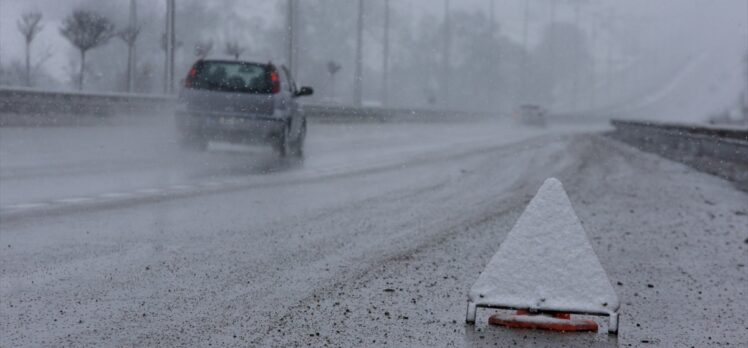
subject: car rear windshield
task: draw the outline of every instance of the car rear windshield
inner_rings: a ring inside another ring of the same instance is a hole
[[[210,61],[205,61],[196,63],[194,72],[194,76],[189,76],[191,88],[218,91],[240,92],[251,93],[270,93],[272,88],[271,84],[268,77],[268,66],[254,63],[238,62]]]

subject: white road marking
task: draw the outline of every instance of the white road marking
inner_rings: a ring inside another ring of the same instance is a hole
[[[245,184],[251,182],[251,180],[234,178],[235,179],[226,179],[219,181],[211,181],[189,185],[184,184],[180,185],[174,185],[163,188],[147,188],[135,190],[128,192],[112,192],[100,194],[94,197],[72,197],[59,199],[48,202],[13,204],[4,206],[0,206],[0,211],[6,212],[41,208],[54,205],[65,205],[87,203],[108,200],[112,200],[129,198],[138,195],[154,195],[163,194],[168,192],[196,190],[200,188],[217,188],[229,186]]]
[[[27,203],[25,204],[17,204],[0,207],[0,210],[22,210],[39,208],[44,207],[49,205],[49,203]]]
[[[108,193],[100,195],[99,197],[104,198],[124,198],[132,196],[132,194],[131,193],[119,192],[115,192],[111,193]]]
[[[95,199],[88,197],[75,197],[71,198],[61,199],[54,201],[55,203],[70,204],[84,203],[85,202],[93,201]]]
[[[153,194],[162,193],[163,191],[162,189],[152,188],[148,188],[146,189],[142,189],[135,191],[136,193],[147,194]]]

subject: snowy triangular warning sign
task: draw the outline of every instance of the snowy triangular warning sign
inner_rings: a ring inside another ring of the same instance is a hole
[[[475,319],[475,306],[481,307],[527,309],[541,311],[557,311],[609,315],[613,324],[614,314],[617,331],[617,313],[619,302],[606,274],[595,253],[560,181],[551,178],[546,180],[477,280],[469,293],[468,322]]]

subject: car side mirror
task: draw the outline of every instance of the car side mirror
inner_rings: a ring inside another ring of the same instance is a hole
[[[298,97],[305,96],[309,96],[313,95],[314,91],[312,87],[308,87],[304,86],[305,87],[302,87],[297,91],[295,95]]]

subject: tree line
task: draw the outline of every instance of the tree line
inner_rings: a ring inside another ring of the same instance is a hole
[[[548,22],[531,45],[503,30],[501,24],[481,10],[450,9],[450,26],[441,13],[416,14],[406,6],[393,7],[386,22],[382,2],[366,2],[364,28],[363,97],[367,103],[388,99],[392,106],[436,106],[451,105],[455,108],[487,110],[507,109],[517,101],[549,105],[556,100],[568,98],[578,86],[595,86],[590,80],[595,66],[585,34],[575,23]],[[157,71],[166,47],[166,35],[133,23],[116,27],[112,18],[120,20],[118,12],[96,9],[92,0],[89,5],[71,12],[62,22],[58,31],[78,52],[70,61],[70,82],[77,89],[90,88],[148,93],[160,92],[161,76]],[[274,3],[276,12],[271,18],[265,13],[251,13],[249,18],[195,0],[180,2],[175,48],[179,52],[176,72],[181,75],[196,60],[218,54],[237,60],[247,56],[265,61],[287,56],[285,19],[277,20],[277,13],[285,13],[286,1]],[[328,2],[300,2],[298,6],[296,49],[298,53],[296,80],[314,84],[319,92],[316,97],[338,103],[352,99],[356,40],[353,34],[357,26],[355,1],[333,0]],[[35,37],[45,28],[41,13],[26,13],[19,21],[26,44],[26,67],[19,69],[23,85],[35,86],[34,77],[51,54],[32,46]],[[385,69],[379,61],[381,55],[371,53],[380,49],[384,32],[389,32],[389,63]],[[161,14],[145,11],[142,23],[161,26]],[[446,34],[451,42],[446,61],[443,49]],[[119,47],[112,45],[112,41],[121,41],[128,55]],[[446,97],[441,91],[444,83],[450,83]],[[394,92],[387,98],[384,94],[388,88]],[[104,52],[89,57],[91,50]],[[136,46],[140,48],[136,56],[133,52]]]
[[[118,30],[111,19],[92,11],[82,10],[75,10],[63,20],[59,33],[78,51],[79,59],[75,82],[76,89],[83,90],[85,82],[86,66],[86,57],[88,52],[109,43],[112,39],[119,38],[126,46],[128,50],[127,61],[127,91],[132,91],[132,70],[136,66],[133,62],[136,58],[133,52],[142,31],[142,27],[138,25],[130,25]],[[45,28],[43,22],[43,14],[39,12],[28,12],[23,14],[17,23],[17,28],[23,39],[24,45],[24,62],[20,76],[21,83],[29,88],[35,86],[34,75],[53,55],[49,49],[35,55],[32,49],[33,43],[40,33]],[[236,40],[230,40],[225,42],[224,53],[238,61],[247,48]],[[200,59],[207,57],[213,50],[215,44],[211,39],[196,44],[194,48],[194,55]],[[162,50],[166,49],[166,39],[164,34],[161,41]],[[181,41],[177,43],[178,47],[182,45]]]

